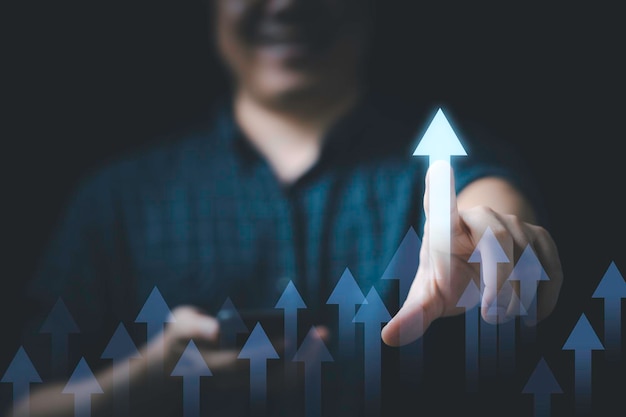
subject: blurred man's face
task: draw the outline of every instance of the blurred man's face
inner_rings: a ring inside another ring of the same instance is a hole
[[[232,72],[239,87],[245,88],[258,98],[265,100],[275,100],[299,94],[328,94],[353,81],[356,75],[365,43],[366,19],[369,0],[213,0],[216,6],[214,10],[218,49],[226,64]]]

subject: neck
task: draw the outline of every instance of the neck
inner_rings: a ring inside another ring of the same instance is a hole
[[[349,111],[356,102],[359,96],[355,93],[340,95],[341,99],[330,99],[305,97],[277,103],[267,103],[259,100],[245,90],[238,90],[235,97],[234,108],[236,121],[252,144],[268,161],[279,181],[285,184],[292,183],[314,165],[320,154],[325,134],[332,124]]]

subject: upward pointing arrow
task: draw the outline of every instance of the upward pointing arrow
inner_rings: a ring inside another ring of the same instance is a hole
[[[379,295],[373,286],[366,296],[367,303],[363,303],[352,320],[356,323],[363,323],[364,327],[364,351],[365,379],[364,383],[365,393],[366,409],[374,415],[379,415],[380,410],[381,370],[381,340],[380,336],[381,328],[381,324],[390,320],[391,316]]]
[[[604,301],[604,339],[606,347],[606,352],[611,360],[615,360],[619,358],[621,351],[621,306],[622,298],[626,298],[626,282],[614,262],[611,262],[602,279],[591,297],[596,298],[602,298]]]
[[[479,367],[479,348],[478,344],[479,330],[478,326],[480,318],[476,306],[480,300],[480,291],[474,282],[470,280],[467,286],[456,305],[456,306],[465,308],[465,340],[466,362],[466,386],[468,390],[473,392],[477,390]]]
[[[322,383],[321,372],[321,363],[334,361],[324,342],[317,331],[315,327],[311,327],[293,358],[293,361],[304,362],[305,380],[305,417],[318,417],[322,415],[321,410],[321,387]]]
[[[338,304],[338,344],[340,357],[345,358],[352,357],[355,349],[355,327],[353,320],[357,306],[364,302],[365,298],[361,289],[348,268],[346,268],[334,288],[327,301],[327,304]]]
[[[111,359],[113,363],[113,388],[114,404],[116,416],[120,416],[128,415],[129,409],[129,400],[130,360],[133,358],[141,358],[141,356],[123,323],[120,323],[103,352],[100,358],[107,359]]]
[[[74,319],[63,301],[61,297],[59,297],[46,318],[40,329],[40,333],[46,333],[51,335],[51,344],[52,372],[56,375],[65,377],[68,370],[68,335],[74,333],[80,333],[79,329]]]
[[[438,247],[446,253],[450,253],[450,245],[451,221],[450,217],[451,203],[451,183],[450,170],[442,169],[440,175],[429,176],[429,236],[430,247]],[[466,156],[467,154],[441,108],[439,108],[415,150],[413,156],[429,156],[429,168],[437,161],[443,161],[450,166],[451,156]],[[449,267],[449,258],[446,266]]]
[[[237,335],[241,333],[248,333],[249,330],[230,297],[227,297],[217,314],[217,317],[220,323],[220,332],[219,330],[220,346],[224,349],[236,347]]]
[[[250,363],[250,391],[251,407],[254,414],[259,413],[263,415],[265,411],[267,387],[267,360],[272,359],[278,359],[279,357],[271,341],[263,329],[261,324],[257,323],[240,352],[238,356],[239,359],[249,359]]]
[[[164,329],[164,325],[169,322],[175,322],[170,309],[157,287],[155,286],[146,300],[142,308],[135,319],[135,323],[146,323],[147,337],[147,342],[158,341],[158,346],[162,351],[163,347],[162,333]],[[150,369],[151,377],[158,380],[164,377],[162,360],[161,363],[156,363]]]
[[[400,305],[406,300],[409,290],[417,271],[419,264],[419,254],[421,245],[421,241],[413,227],[408,230],[382,275],[380,279],[387,280],[399,280],[399,301]]]
[[[29,415],[29,404],[28,397],[30,393],[30,383],[41,383],[42,379],[36,370],[30,358],[22,346],[20,346],[2,378],[0,382],[13,384],[13,406],[17,405],[18,401],[27,398],[23,402],[20,408],[21,416],[25,417]]]
[[[297,342],[297,309],[304,309],[307,307],[305,303],[292,281],[289,281],[281,296],[275,305],[275,309],[283,309],[284,313],[284,329],[285,347],[284,355],[286,360],[291,360],[295,354]]]
[[[82,357],[61,393],[74,395],[74,417],[87,417],[91,416],[91,394],[102,394],[103,391],[95,376],[86,362],[85,358]]]
[[[537,317],[537,305],[536,298],[538,282],[549,280],[548,276],[536,255],[531,246],[527,245],[511,272],[507,280],[514,281],[519,281],[520,285],[520,300],[525,308],[527,315],[531,322],[536,321]]]
[[[535,412],[534,417],[550,417],[550,400],[552,394],[561,393],[563,392],[561,388],[543,357],[541,357],[534,370],[522,391],[524,394],[532,394],[534,397],[534,408]]]
[[[584,414],[589,410],[591,403],[591,381],[592,375],[591,368],[592,358],[591,354],[592,350],[603,350],[604,348],[597,336],[586,316],[582,314],[569,336],[562,349],[574,351],[575,365],[575,389],[577,410]]]
[[[171,376],[178,376],[183,378],[183,413],[184,417],[196,417],[200,416],[200,378],[213,375],[202,355],[192,339],[187,345],[175,367],[171,373]]]

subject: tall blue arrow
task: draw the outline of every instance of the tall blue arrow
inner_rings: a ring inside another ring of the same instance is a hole
[[[248,359],[250,364],[250,396],[251,410],[253,414],[261,415],[265,415],[267,388],[267,360],[272,359],[279,359],[279,356],[267,335],[263,329],[261,324],[257,323],[248,338],[241,350],[238,356],[239,359]]]
[[[281,296],[275,305],[275,309],[283,309],[284,319],[284,331],[285,345],[284,358],[288,361],[292,359],[296,351],[297,341],[297,313],[298,309],[304,309],[307,307],[305,303],[292,281],[289,281]]]
[[[134,358],[141,358],[141,355],[137,349],[132,339],[128,333],[123,323],[120,323],[114,333],[101,355],[101,359],[110,359],[113,363],[113,391],[114,405],[116,416],[124,416],[129,414],[129,390],[130,368],[130,360]]]
[[[451,178],[449,169],[443,169],[435,176],[429,176],[428,184],[429,194],[428,210],[429,214],[429,241],[430,247],[437,247],[446,253],[450,253],[451,225],[450,213],[451,209]],[[441,109],[438,109],[434,117],[412,155],[417,156],[429,156],[429,167],[438,161],[443,161],[450,166],[451,156],[467,156],[466,152],[453,129]],[[448,271],[450,259],[448,257],[446,266]]]
[[[91,394],[102,394],[103,391],[95,376],[86,362],[85,358],[81,358],[75,369],[61,393],[74,395],[74,417],[87,417],[91,416]]]
[[[348,268],[346,268],[334,288],[327,301],[327,304],[338,304],[338,345],[340,357],[344,358],[353,356],[355,349],[355,327],[353,320],[357,306],[363,303],[365,298],[361,289]]]
[[[197,346],[192,340],[188,343],[179,360],[171,373],[171,376],[182,377],[183,381],[183,417],[200,417],[200,378],[213,375]]]
[[[413,227],[410,227],[380,278],[384,280],[398,280],[399,284],[399,305],[403,304],[407,297],[412,283],[415,277],[419,264],[419,254],[421,246],[421,241]],[[410,375],[419,378],[423,372],[422,366],[423,362],[423,338],[419,338],[412,342],[399,348],[399,353],[401,365],[401,370],[406,374],[405,378]]]
[[[149,295],[135,320],[136,323],[145,323],[147,332],[147,342],[158,341],[160,348],[163,349],[162,342],[162,333],[166,323],[175,321],[171,311],[165,300],[156,286],[155,286]],[[163,376],[163,362],[155,363],[150,367],[151,378],[161,379]]]
[[[549,280],[548,276],[536,255],[531,246],[527,245],[511,272],[508,278],[511,281],[519,281],[520,289],[520,300],[527,313],[524,320],[528,325],[522,326],[524,338],[529,342],[534,342],[535,332],[534,325],[537,321],[537,289],[539,281],[544,281]]]
[[[549,417],[551,408],[551,398],[552,394],[559,394],[563,392],[561,388],[543,357],[542,356],[521,392],[525,394],[532,394],[534,397],[534,417]]]
[[[621,352],[621,303],[623,298],[626,298],[626,282],[614,262],[611,262],[602,279],[591,297],[596,298],[602,298],[604,301],[604,341],[607,357],[612,360],[619,359]]]
[[[53,374],[60,376],[66,376],[68,372],[68,344],[69,334],[80,333],[79,329],[74,319],[63,301],[61,297],[59,297],[40,328],[40,333],[46,333],[50,334],[51,340],[51,356],[52,360],[51,367]]]
[[[23,400],[22,404],[19,409],[21,414],[15,417],[29,416],[29,402],[28,398],[30,393],[30,383],[41,383],[42,379],[36,370],[30,358],[23,347],[20,346],[4,374],[0,382],[5,383],[9,383],[13,385],[13,405],[15,406],[19,402]]]
[[[465,308],[465,349],[466,357],[465,361],[466,367],[466,388],[468,392],[476,392],[478,388],[479,364],[479,347],[478,342],[479,334],[479,330],[478,326],[480,318],[479,311],[477,307],[480,300],[480,290],[472,280],[471,280],[455,306]]]
[[[495,322],[498,312],[497,281],[498,270],[497,263],[509,263],[510,261],[490,227],[487,227],[477,244],[475,249],[468,260],[469,263],[480,263],[481,291],[481,306],[488,316],[493,317]],[[480,328],[480,338],[481,368],[488,375],[493,375],[497,367],[497,326],[484,320],[481,313]],[[485,294],[489,291],[493,292],[491,299]]]
[[[227,297],[219,310],[218,309],[217,317],[220,323],[220,331],[219,335],[220,341],[220,346],[222,349],[235,348],[238,335],[239,334],[249,333],[249,330],[230,297]]]
[[[577,412],[579,412],[583,415],[590,411],[591,402],[592,362],[592,350],[603,350],[604,348],[597,336],[586,316],[582,314],[562,348],[564,350],[573,350],[575,362],[575,391]]]
[[[321,417],[321,410],[322,362],[332,362],[333,359],[324,342],[315,328],[311,327],[304,339],[300,347],[296,352],[292,361],[304,362],[305,417]]]
[[[365,301],[358,310],[353,320],[356,323],[363,323],[364,331],[364,388],[365,399],[367,403],[365,409],[377,416],[380,412],[381,374],[381,324],[389,321],[391,316],[382,300],[373,286],[366,296]]]

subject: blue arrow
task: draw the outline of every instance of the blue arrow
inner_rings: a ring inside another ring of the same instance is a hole
[[[324,342],[315,328],[311,327],[304,339],[300,347],[296,352],[292,361],[304,362],[305,417],[319,417],[322,415],[321,410],[321,385],[322,387],[321,366],[321,362],[332,362],[333,359]]]
[[[267,360],[272,359],[278,359],[279,357],[272,343],[263,329],[261,324],[257,323],[248,338],[241,350],[238,356],[239,359],[249,359],[250,363],[250,400],[252,412],[263,415],[266,407],[267,381]]]
[[[619,359],[621,351],[621,306],[622,298],[626,298],[626,282],[614,262],[611,262],[603,277],[592,296],[594,298],[602,298],[604,301],[604,339],[607,357],[612,360]]]
[[[478,324],[480,319],[477,305],[480,300],[480,290],[472,280],[471,280],[455,306],[465,308],[465,348],[466,358],[465,362],[466,366],[466,388],[468,392],[476,392],[478,388],[479,362],[479,348],[478,344],[479,332]]]
[[[291,360],[296,352],[297,338],[297,309],[304,309],[307,307],[301,296],[292,281],[289,281],[281,296],[275,305],[275,309],[283,309],[284,319],[284,327],[285,349],[284,356],[286,360]]]
[[[421,241],[413,227],[410,227],[380,278],[384,280],[399,280],[399,305],[403,304],[407,297],[412,283],[415,277],[419,264],[419,254],[421,246]],[[401,369],[405,374],[415,376],[416,378],[421,377],[423,371],[422,367],[423,361],[423,338],[419,338],[409,344],[401,346],[399,350]],[[402,334],[402,327],[400,331]]]
[[[490,375],[494,374],[497,367],[497,326],[484,320],[484,314],[497,322],[498,311],[497,280],[498,271],[497,264],[510,262],[510,261],[490,227],[487,227],[477,244],[475,249],[468,260],[469,263],[480,263],[481,289],[481,303],[482,311],[480,323],[480,337],[481,369],[486,371],[486,374]]]
[[[134,358],[141,358],[141,356],[122,322],[120,323],[115,331],[108,344],[105,348],[101,356],[102,359],[111,359],[113,363],[113,394],[116,416],[121,416],[128,415],[129,411],[129,389],[130,367],[130,360]]]
[[[70,378],[61,393],[74,395],[74,417],[87,417],[91,416],[91,394],[102,394],[103,391],[95,376],[86,362],[85,358],[81,358]]]
[[[548,276],[536,255],[531,246],[527,245],[511,272],[507,280],[515,281],[519,281],[520,289],[520,299],[527,312],[525,320],[529,325],[524,327],[527,333],[527,338],[534,335],[534,325],[537,320],[537,290],[538,282],[549,280]]]
[[[521,303],[517,294],[510,283],[506,280],[503,284],[497,296],[501,299],[510,300],[511,305],[518,307],[515,313],[515,317],[504,322],[498,323],[498,337],[499,369],[506,374],[512,374],[515,370],[515,364],[517,317],[526,315],[526,311]]]
[[[171,373],[171,376],[182,377],[183,381],[183,417],[200,417],[200,378],[213,375],[197,346],[192,340],[187,345],[176,365]]]
[[[249,333],[249,330],[230,297],[227,297],[218,312],[217,317],[220,323],[220,331],[219,335],[220,341],[220,346],[222,349],[235,348],[238,335],[239,334]]]
[[[534,417],[549,417],[551,406],[551,394],[559,394],[563,392],[561,388],[543,357],[539,361],[524,387],[522,391],[525,394],[532,394],[534,397]]]
[[[155,286],[146,300],[142,308],[135,319],[135,323],[145,323],[147,332],[147,342],[158,341],[160,349],[163,350],[162,339],[162,334],[165,324],[169,322],[175,322],[170,309],[156,286]],[[151,378],[160,379],[163,377],[163,365],[162,361],[159,363],[155,363],[150,368]]]
[[[355,347],[355,327],[353,320],[357,305],[361,305],[364,302],[365,298],[361,289],[348,268],[345,268],[344,272],[336,284],[326,303],[329,304],[338,304],[338,344],[340,357],[345,358],[349,358],[354,355]]]
[[[569,336],[562,349],[574,351],[575,365],[575,391],[577,410],[584,414],[590,410],[591,400],[591,390],[592,374],[591,370],[592,364],[592,357],[591,352],[594,350],[605,350],[592,327],[586,316],[582,314]]]
[[[68,335],[80,332],[76,322],[67,308],[61,297],[59,297],[42,325],[40,329],[40,333],[47,333],[51,335],[51,346],[52,370],[53,374],[66,376],[68,371]]]
[[[380,411],[381,377],[381,324],[389,321],[391,316],[376,290],[373,286],[365,298],[366,303],[363,303],[356,313],[353,320],[356,323],[363,323],[364,331],[364,352],[365,378],[364,382],[366,409],[374,415],[379,415]]]
[[[451,178],[449,169],[443,169],[435,176],[430,176],[428,184],[429,194],[428,212],[429,218],[429,244],[431,248],[435,247],[439,248],[445,253],[450,253],[450,243],[451,221],[450,217],[451,205]],[[450,166],[451,156],[467,156],[466,152],[440,107],[436,113],[414,152],[413,156],[429,156],[429,168],[437,161],[443,161]],[[449,258],[447,258],[446,272],[449,270]]]
[[[9,383],[13,385],[13,406],[17,405],[22,399],[26,399],[20,408],[23,416],[29,416],[29,404],[28,397],[30,393],[30,383],[41,383],[42,379],[36,370],[30,358],[23,347],[20,346],[0,381],[2,383]]]

